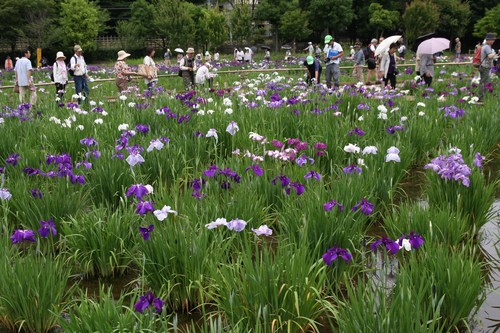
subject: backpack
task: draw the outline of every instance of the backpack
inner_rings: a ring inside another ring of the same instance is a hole
[[[473,57],[472,63],[475,68],[479,68],[482,63],[481,58],[481,56],[482,46],[478,46],[480,47],[477,47]]]
[[[74,76],[74,69],[71,69],[71,57],[70,60],[67,64],[67,69],[68,69],[67,71],[69,75],[70,76]],[[72,58],[75,58],[75,64],[77,63],[77,59],[75,55],[74,54]]]

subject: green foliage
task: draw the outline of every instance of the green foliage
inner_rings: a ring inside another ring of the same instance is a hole
[[[383,35],[384,30],[391,30],[396,27],[400,20],[400,15],[398,11],[394,11],[388,10],[383,7],[378,3],[375,2],[370,4],[369,9],[370,14],[370,18],[369,22],[377,31],[376,36]]]
[[[193,42],[194,40],[195,30],[194,21],[189,10],[190,5],[180,0],[155,0],[153,3],[154,9],[155,7],[152,23],[155,28],[156,34],[166,38],[168,44],[172,46],[185,45]]]
[[[0,259],[0,323],[12,331],[49,332],[55,327],[64,306],[67,285],[70,271],[65,268],[61,259],[42,256],[29,249],[22,253],[15,253],[10,256],[3,255]],[[5,246],[14,246],[9,243]]]
[[[351,0],[312,0],[309,7],[311,28],[316,31],[322,31],[326,29],[329,34],[336,34],[344,32],[355,17],[352,7],[353,1]]]
[[[432,0],[439,7],[439,24],[436,30],[445,36],[455,37],[462,37],[466,31],[470,18],[471,13],[468,1],[452,0]]]
[[[483,38],[489,32],[493,32],[497,34],[497,36],[500,35],[500,26],[498,22],[500,22],[500,4],[495,7],[491,9],[486,11],[485,15],[474,25],[474,31],[473,35],[479,38]]]
[[[207,49],[216,49],[220,47],[228,38],[228,27],[225,15],[223,13],[213,9],[204,11],[204,20],[200,23],[206,25],[205,30],[207,34]]]
[[[61,4],[61,9],[60,24],[64,32],[64,43],[67,45],[73,45],[77,44],[81,45],[83,49],[94,49],[96,45],[94,39],[104,30],[108,15],[106,11],[102,11],[96,3],[85,0],[64,0]]]
[[[293,41],[306,39],[313,32],[309,27],[308,13],[299,9],[295,9],[285,12],[282,16],[279,29],[281,35],[284,40]]]
[[[120,20],[117,25],[117,32],[123,43],[124,49],[130,49],[142,47],[143,41],[151,36],[151,19],[154,14],[154,6],[145,0],[137,0],[130,5],[131,16],[129,20]]]
[[[241,44],[245,41],[249,41],[252,31],[252,17],[251,12],[249,6],[243,4],[239,4],[234,7],[230,17],[230,31],[234,40]]]
[[[415,0],[408,5],[402,17],[406,35],[406,38],[409,44],[412,44],[418,36],[432,32],[439,26],[439,7],[430,0]]]

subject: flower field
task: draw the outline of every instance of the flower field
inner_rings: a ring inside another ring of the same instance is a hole
[[[301,74],[259,73],[218,76],[219,88],[179,93],[180,78],[162,78],[154,91],[143,91],[144,83],[118,98],[114,83],[91,83],[91,95],[79,106],[72,98],[72,85],[66,93],[66,100],[56,101],[53,86],[40,88],[38,105],[18,105],[17,96],[7,89],[0,93],[0,215],[2,227],[0,242],[0,324],[8,332],[434,332],[465,332],[475,324],[474,315],[485,298],[490,263],[480,251],[481,227],[499,213],[491,210],[497,186],[500,118],[496,77],[484,104],[475,104],[477,88],[467,75],[444,67],[431,88],[415,83],[409,68],[398,79],[401,87],[393,91],[376,86],[346,85],[334,92],[322,86],[307,87]],[[95,77],[109,77],[109,69],[95,69]],[[13,73],[3,73],[2,84],[7,85]],[[43,81],[47,74],[39,71],[37,78]]]

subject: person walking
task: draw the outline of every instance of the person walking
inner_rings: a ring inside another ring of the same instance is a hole
[[[356,82],[360,82],[363,83],[364,81],[363,69],[365,62],[365,58],[364,53],[361,46],[361,42],[356,42],[355,45],[356,52],[353,59],[354,61],[354,70],[353,68],[354,75],[356,79]]]
[[[368,46],[367,46],[365,54],[365,58],[368,70],[367,76],[367,80],[366,84],[368,85],[372,83],[370,81],[372,77],[373,78],[375,83],[377,80],[377,76],[376,69],[377,65],[375,56],[375,52],[377,45],[378,42],[376,38],[373,38]]]
[[[393,90],[396,86],[396,75],[398,74],[396,64],[396,58],[395,53],[397,50],[397,43],[392,43],[389,47],[388,52],[384,53],[381,59],[379,76],[383,78],[384,84],[386,87],[389,81]]]
[[[490,83],[490,71],[493,65],[493,61],[498,58],[496,54],[492,47],[496,39],[496,35],[493,33],[487,33],[485,37],[485,42],[482,47],[481,52],[481,61],[479,69],[480,77],[479,90],[478,92],[479,102],[482,102],[485,96],[486,90],[485,85]]]
[[[153,87],[157,84],[158,79],[157,74],[157,70],[156,65],[153,59],[154,55],[155,55],[155,51],[153,47],[147,47],[146,51],[146,55],[143,60],[143,63],[145,67],[146,71],[146,77],[144,81],[149,91],[152,92]]]
[[[333,37],[330,35],[326,35],[324,41],[325,45],[324,49],[326,68],[326,79],[327,87],[330,88],[332,87],[332,79],[333,81],[334,87],[339,87],[340,71],[339,64],[340,66],[340,59],[344,54],[343,50],[340,44],[335,42]]]
[[[89,94],[88,80],[87,65],[83,56],[83,50],[80,45],[75,45],[74,50],[75,54],[71,57],[70,62],[70,68],[74,73],[73,78],[75,85],[75,91],[78,96],[78,104],[81,104],[82,100],[86,100],[86,99]]]
[[[314,49],[314,45],[313,47],[312,42],[308,42],[308,46],[303,50],[308,52],[308,56],[312,56],[315,50]]]
[[[138,73],[131,71],[129,65],[124,60],[131,55],[123,50],[119,50],[117,54],[117,61],[114,68],[116,73],[115,82],[117,86],[119,93],[128,90],[128,85],[130,81],[130,76]]]
[[[17,61],[14,69],[15,73],[15,81],[19,88],[19,97],[20,103],[27,103],[26,96],[29,89],[30,92],[30,103],[33,107],[35,105],[37,98],[36,92],[36,88],[34,85],[32,75],[33,68],[30,59],[31,55],[30,50],[26,49],[23,53],[23,57]]]
[[[197,70],[196,65],[194,59],[194,49],[191,47],[189,47],[186,52],[186,56],[182,58],[179,65],[184,84],[185,91],[188,91],[195,88],[195,71]]]
[[[431,86],[434,74],[434,70],[435,56],[432,54],[421,54],[420,57],[420,70],[421,76],[428,87],[430,87]]]
[[[304,66],[306,66],[308,72],[307,73],[306,83],[310,86],[314,83],[319,84],[320,83],[322,68],[320,60],[316,58],[311,55],[309,55],[304,62]]]
[[[62,51],[58,51],[56,55],[56,60],[53,65],[53,77],[55,85],[56,91],[57,97],[58,95],[59,100],[62,100],[68,80],[68,74],[67,67],[65,61],[66,57]]]

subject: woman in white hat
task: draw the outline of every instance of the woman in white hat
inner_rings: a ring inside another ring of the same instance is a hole
[[[115,69],[116,75],[115,82],[117,86],[120,93],[123,91],[128,89],[128,84],[130,80],[130,75],[135,75],[138,73],[130,71],[129,65],[124,60],[131,55],[123,50],[120,50],[117,55],[118,55],[117,61],[115,65]]]
[[[66,85],[68,81],[68,77],[67,68],[65,61],[66,58],[61,50],[56,55],[56,60],[54,64],[53,63],[53,68],[52,77],[56,87],[56,93],[59,99],[62,99],[64,94]]]

